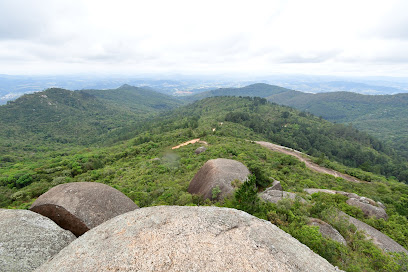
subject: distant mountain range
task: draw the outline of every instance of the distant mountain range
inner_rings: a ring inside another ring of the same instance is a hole
[[[230,80],[213,78],[201,79],[186,77],[178,77],[178,80],[171,77],[156,77],[153,79],[148,77],[122,76],[108,75],[110,76],[91,75],[55,76],[26,76],[0,75],[0,105],[4,104],[8,101],[13,100],[27,93],[31,93],[41,91],[50,88],[61,88],[71,90],[98,89],[99,90],[114,89],[124,84],[140,87],[148,87],[160,92],[170,95],[179,96],[188,95],[225,86],[231,87],[244,86],[251,83],[243,82],[238,83]]]
[[[0,105],[15,99],[24,94],[43,90],[49,88],[62,88],[72,90],[97,89],[114,89],[124,84],[140,87],[149,87],[155,90],[169,95],[180,96],[184,96],[193,95],[202,92],[224,87],[241,87],[256,83],[264,83],[301,91],[313,93],[345,91],[366,94],[385,94],[408,93],[408,80],[404,78],[374,77],[370,78],[363,78],[323,76],[287,75],[255,76],[210,76],[162,75],[158,76],[144,75],[128,76],[130,75],[91,75],[81,74],[79,75],[32,76],[16,75],[0,75]]]

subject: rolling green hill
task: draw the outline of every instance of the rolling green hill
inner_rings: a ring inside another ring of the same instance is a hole
[[[284,105],[290,106],[300,110],[309,112],[332,122],[342,123],[347,124],[352,123],[353,126],[374,136],[391,146],[407,159],[408,157],[408,124],[408,94],[384,95],[365,95],[348,92],[336,92],[312,94],[287,89],[271,85],[263,84],[256,84],[241,88],[229,88],[219,89],[202,93],[192,97],[190,99],[201,97],[222,96],[257,96],[265,98],[269,101]]]
[[[269,96],[268,100],[281,104],[292,106],[298,109],[310,112],[333,122],[350,123],[354,126],[371,134],[387,142],[408,157],[408,125],[408,94],[384,95],[364,95],[346,92],[323,93],[317,94],[309,94],[293,91],[285,93]]]
[[[70,91],[55,88],[31,94],[27,94],[14,101],[0,107],[0,139],[3,143],[0,148],[0,154],[8,153],[23,146],[27,151],[32,150],[59,148],[63,145],[78,146],[111,141],[121,135],[130,128],[134,129],[141,121],[151,117],[163,111],[168,110],[181,104],[174,98],[151,90],[125,85],[117,89],[111,90]]]
[[[101,100],[120,107],[121,109],[126,108],[136,113],[141,114],[145,114],[149,112],[158,111],[168,110],[183,104],[182,101],[172,96],[157,92],[149,88],[145,88],[135,87],[126,84],[116,89],[102,90],[83,90],[82,92],[95,96]]]
[[[276,94],[283,93],[289,91],[289,89],[277,86],[262,83],[253,84],[245,87],[239,88],[223,88],[202,92],[195,95],[189,96],[185,96],[184,99],[188,101],[195,101],[200,100],[204,98],[218,96],[243,96],[260,97],[264,98]]]

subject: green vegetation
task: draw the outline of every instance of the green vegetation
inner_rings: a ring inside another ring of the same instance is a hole
[[[117,126],[115,134],[106,133],[95,141],[59,143],[59,148],[55,148],[53,140],[43,141],[44,130],[55,134],[52,121],[49,128],[38,125],[38,131],[24,130],[38,140],[39,146],[34,142],[30,148],[17,138],[15,142],[2,134],[11,146],[2,143],[2,151],[14,151],[0,153],[0,207],[13,208],[28,208],[37,197],[52,187],[67,182],[87,181],[104,183],[120,190],[141,207],[156,205],[216,205],[240,209],[272,222],[295,237],[332,263],[345,271],[406,271],[408,263],[406,256],[385,253],[368,241],[350,225],[332,220],[333,214],[340,210],[361,220],[383,232],[408,249],[408,235],[407,206],[408,186],[395,178],[399,175],[398,167],[406,162],[398,160],[392,149],[369,135],[357,131],[352,127],[333,124],[307,113],[303,113],[290,108],[269,103],[265,99],[257,98],[218,97],[205,99],[161,115],[152,110],[152,115],[143,116],[137,115],[133,126],[122,126],[126,120],[118,115],[100,116],[100,123],[111,121]],[[234,195],[223,200],[215,200],[219,193],[216,187],[212,192],[214,201],[204,200],[187,192],[188,185],[195,174],[206,161],[217,158],[227,158],[243,162],[253,173],[245,183],[233,182],[237,189]],[[371,181],[366,183],[353,183],[333,176],[312,171],[294,157],[271,151],[256,144],[252,140],[268,140],[304,151],[316,156],[314,160],[320,163]],[[324,188],[351,192],[385,203],[389,220],[364,218],[362,211],[346,204],[346,198],[341,195],[315,194],[310,196],[303,192],[303,188]],[[296,192],[308,202],[284,200],[277,204],[265,203],[258,198],[257,193],[270,185],[271,177],[280,181],[284,191]],[[322,237],[315,227],[307,225],[307,217],[315,217],[330,223],[337,228],[347,241],[347,246]],[[197,155],[194,151],[200,145],[192,144],[172,150],[171,147],[195,138],[208,142],[207,150]],[[121,101],[109,102],[87,94],[89,100],[105,109],[119,105]],[[24,124],[24,112],[21,107],[15,124]],[[0,111],[14,110],[14,104],[0,107]],[[86,118],[86,115],[75,115],[76,110],[71,111],[75,118]],[[82,123],[77,120],[71,123],[80,127]],[[68,92],[73,97],[84,94]],[[125,108],[128,114],[132,114],[130,106]],[[85,105],[81,97],[78,107]],[[84,114],[88,112],[87,106],[82,107]],[[42,101],[34,95],[30,99]],[[23,131],[23,125],[17,127]],[[151,119],[142,121],[147,116]],[[113,122],[118,117],[118,123]]]
[[[261,83],[257,83],[259,84],[254,84],[240,88],[223,88],[202,92],[192,96],[188,96],[184,97],[185,100],[190,101],[195,101],[210,97],[221,96],[241,96],[260,97],[262,98],[281,93],[288,91],[290,90],[282,87]]]
[[[394,149],[407,160],[408,158],[408,127],[403,125],[408,123],[408,94],[384,95],[365,95],[349,92],[336,92],[312,94],[287,89],[276,86],[264,84],[254,84],[249,86],[241,88],[225,88],[204,92],[191,97],[191,100],[215,96],[256,96],[264,98],[272,102],[293,107],[299,110],[314,114],[332,122],[347,124],[353,123],[353,126],[376,137]]]
[[[22,158],[11,155],[22,150],[26,151],[24,157],[34,152],[41,152],[60,149],[66,147],[72,148],[78,146],[85,146],[90,144],[112,142],[118,139],[125,137],[127,132],[142,128],[140,122],[146,120],[162,111],[166,110],[182,104],[169,96],[149,90],[125,85],[117,89],[100,91],[92,90],[74,92],[62,89],[50,89],[32,94],[25,95],[12,102],[0,107],[0,138],[1,144],[0,149],[1,161],[18,161]]]
[[[300,110],[304,110],[333,122],[344,123],[346,124],[351,123],[356,127],[377,137],[396,149],[402,155],[408,159],[408,136],[408,127],[400,125],[408,123],[408,94],[384,95],[364,95],[347,92],[336,92],[330,93],[310,94],[293,91],[287,91],[289,92],[270,96],[267,99],[274,102],[294,107]]]

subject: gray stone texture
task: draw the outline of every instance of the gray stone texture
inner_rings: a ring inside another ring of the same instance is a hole
[[[386,212],[382,207],[378,207],[373,205],[368,202],[364,202],[359,199],[355,198],[350,198],[345,202],[349,205],[360,208],[363,212],[366,217],[373,217],[378,218],[376,219],[382,218],[386,220],[388,219],[388,216]]]
[[[19,272],[32,271],[48,260],[77,238],[70,232],[61,228],[50,219],[39,214],[26,210],[14,210],[0,209],[0,271],[5,272],[14,271]]]
[[[259,197],[268,202],[275,203],[276,203],[283,199],[287,198],[295,201],[297,196],[296,193],[289,192],[277,190],[275,190],[271,187],[269,188],[266,189],[266,190],[259,194]],[[303,203],[307,202],[303,199],[304,198],[299,197],[297,198]]]
[[[347,243],[343,236],[334,228],[329,224],[319,219],[313,218],[309,218],[308,226],[309,225],[314,226],[318,226],[319,230],[323,237],[330,239],[331,239],[344,245],[347,245]]]
[[[283,191],[280,181],[273,179],[274,180],[272,185],[271,188],[270,186],[271,190],[276,190]]]
[[[236,179],[241,182],[245,181],[250,173],[247,167],[240,162],[233,160],[220,158],[207,161],[200,169],[193,178],[188,188],[189,193],[203,196],[204,199],[213,199],[212,190],[218,187],[221,191],[216,198],[219,200],[228,195],[232,194],[235,188],[231,183]]]
[[[385,206],[381,203],[366,197],[362,197],[354,193],[324,189],[308,188],[303,190],[309,194],[311,194],[319,192],[333,194],[340,194],[345,196],[349,198],[346,203],[349,205],[360,208],[363,212],[366,217],[371,217],[382,218],[386,220],[389,218],[385,210]]]
[[[94,182],[77,182],[73,183],[62,184],[52,188],[47,192],[40,196],[32,205],[30,209],[51,219],[63,228],[69,230],[77,236],[81,235],[90,229],[116,216],[138,208],[138,206],[128,197],[119,191],[107,185]]]
[[[355,225],[358,231],[364,232],[367,238],[372,240],[372,242],[380,248],[386,251],[391,252],[404,252],[408,255],[408,250],[407,250],[399,244],[389,237],[381,232],[365,223],[346,214],[340,211],[336,219],[337,220],[348,220],[351,224]]]
[[[336,191],[327,189],[321,189],[311,188],[308,188],[304,189],[305,192],[309,194],[319,193],[319,192],[331,194],[336,194]]]
[[[295,239],[274,225],[267,221],[259,219],[244,212],[233,209],[214,207],[191,207],[158,206],[139,209],[114,218],[89,231],[72,243],[51,260],[35,271],[40,272],[56,272],[131,271],[246,271],[292,271],[329,272],[338,270],[325,260]]]
[[[202,146],[200,147],[199,147],[195,150],[195,154],[199,154],[206,151],[208,149],[206,147]]]

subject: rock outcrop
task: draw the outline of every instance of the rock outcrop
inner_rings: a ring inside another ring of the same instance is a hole
[[[331,264],[295,239],[274,225],[267,221],[259,219],[244,212],[233,209],[213,207],[191,207],[157,206],[137,210],[118,216],[91,230],[69,245],[51,260],[36,270],[38,272],[99,271],[211,271],[322,271],[326,272],[337,271]]]
[[[319,193],[319,192],[331,194],[336,194],[336,191],[328,189],[321,189],[311,188],[308,188],[304,189],[305,192],[309,194]]]
[[[14,210],[0,209],[0,270],[4,272],[13,271],[25,272],[26,271],[32,271],[48,260],[77,238],[70,232],[61,228],[50,219],[36,213],[26,210]]]
[[[206,151],[208,149],[204,146],[200,146],[202,147],[198,147],[195,151],[195,154],[199,154]]]
[[[340,211],[336,218],[333,220],[348,220],[351,224],[355,225],[358,231],[364,232],[367,238],[372,240],[372,242],[380,248],[386,251],[391,252],[404,252],[408,255],[408,250],[407,250],[399,244],[389,237],[381,232],[365,223],[346,214]]]
[[[292,200],[296,200],[297,195],[294,193],[283,191],[278,190],[274,190],[270,187],[271,188],[267,188],[266,190],[259,194],[259,197],[268,202],[275,203],[276,203],[285,198],[291,199]],[[298,197],[299,200],[303,203],[307,202],[302,198]]]
[[[280,181],[273,179],[273,183],[271,187],[270,186],[271,190],[276,190],[283,191],[283,189],[281,185]]]
[[[358,199],[354,198],[350,198],[345,202],[349,205],[360,208],[363,212],[366,217],[373,217],[378,218],[376,219],[382,218],[386,220],[388,219],[388,215],[382,207],[378,207],[368,203],[363,202]]]
[[[360,198],[360,196],[356,195],[358,194],[346,192],[340,191],[335,191],[336,194],[340,194],[345,196],[349,198]]]
[[[309,225],[314,226],[318,226],[319,230],[323,237],[336,241],[344,245],[348,244],[347,243],[343,236],[334,228],[329,224],[319,219],[313,218],[309,218],[308,226]]]
[[[350,193],[348,192],[325,189],[308,188],[303,190],[309,194],[321,192],[331,194],[340,194],[345,196],[349,198],[346,203],[349,205],[360,208],[363,212],[366,217],[371,217],[382,218],[386,220],[389,218],[385,210],[385,206],[380,202],[376,202],[370,198],[362,197],[354,193]]]
[[[220,158],[207,161],[196,174],[190,183],[188,190],[189,193],[203,196],[204,199],[220,199],[232,193],[235,188],[231,183],[235,180],[239,180],[241,182],[245,181],[250,173],[246,166],[240,162],[233,160]],[[220,193],[213,194],[215,189]]]
[[[81,235],[90,229],[116,216],[138,208],[134,202],[121,192],[107,185],[94,182],[77,182],[58,185],[42,195],[33,203],[30,209],[51,219],[63,228],[69,230],[77,236]]]

